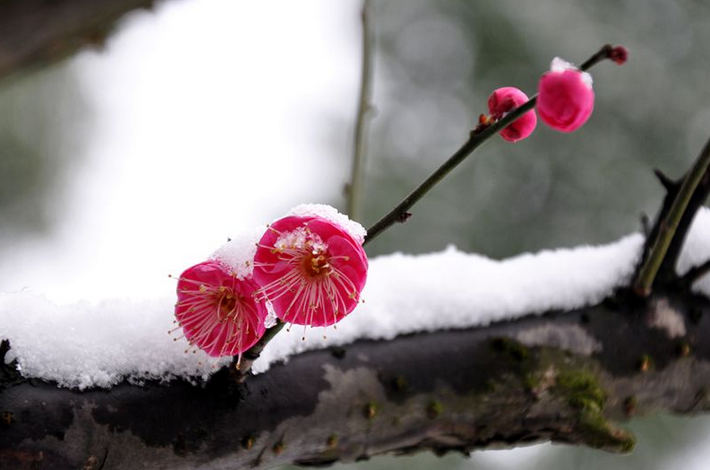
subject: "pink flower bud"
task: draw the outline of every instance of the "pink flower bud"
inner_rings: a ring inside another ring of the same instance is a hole
[[[570,64],[556,57],[552,63],[551,70],[541,76],[538,88],[537,109],[543,122],[556,130],[563,132],[571,132],[582,126],[588,119],[592,112],[594,104],[594,96],[591,77],[588,73],[579,70]]]
[[[622,65],[627,61],[628,57],[628,50],[623,46],[614,46],[609,53],[609,58],[617,64]]]
[[[184,271],[179,278],[177,288],[178,301],[175,307],[175,314],[177,321],[190,345],[202,349],[212,357],[240,355],[255,344],[263,335],[265,331],[264,320],[267,314],[265,305],[253,297],[258,285],[249,278],[239,278],[221,263],[215,260],[210,260],[191,267]]]
[[[277,317],[286,322],[302,325],[327,326],[338,322],[356,307],[366,280],[368,264],[367,258],[359,240],[336,222],[317,216],[287,216],[270,225],[258,244],[254,260],[254,278],[261,287],[258,293],[259,298],[270,301]]]
[[[517,88],[513,87],[503,87],[495,90],[490,96],[488,100],[488,105],[489,111],[493,120],[501,119],[506,114],[512,110],[528,101],[527,95]],[[536,126],[537,118],[534,110],[530,110],[499,132],[501,137],[507,141],[514,142],[527,138],[532,133]]]

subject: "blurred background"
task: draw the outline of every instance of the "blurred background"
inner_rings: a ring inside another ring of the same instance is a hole
[[[344,209],[344,188],[349,176],[360,69],[360,1],[299,1],[171,0],[125,16],[101,50],[86,50],[53,66],[0,79],[0,292],[33,291],[60,303],[120,297],[141,298],[169,296],[175,286],[165,277],[203,258],[237,230],[274,219],[299,202],[325,202]],[[605,62],[593,69],[596,98],[594,114],[583,129],[567,136],[540,125],[531,138],[516,144],[492,139],[415,207],[409,223],[394,227],[367,247],[370,256],[397,251],[416,253],[443,250],[448,244],[496,258],[549,248],[609,242],[638,229],[642,212],[653,216],[663,194],[651,171],[656,166],[676,178],[684,172],[710,134],[710,89],[707,85],[710,35],[710,4],[687,0],[562,1],[539,0],[525,8],[517,1],[393,0],[372,2],[375,41],[374,114],[368,135],[361,222],[370,226],[464,142],[494,87],[515,85],[530,94],[554,55],[579,63],[605,43],[624,44],[631,54],[624,68]],[[343,470],[394,468],[561,469],[572,468],[705,469],[710,458],[710,418],[651,416],[630,422],[640,444],[631,456],[615,456],[592,450],[546,444],[513,450],[476,452],[471,456],[384,458],[336,467]]]

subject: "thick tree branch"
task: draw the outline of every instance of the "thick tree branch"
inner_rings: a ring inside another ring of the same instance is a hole
[[[88,45],[101,45],[119,18],[133,9],[153,7],[154,0],[57,0],[53,1],[41,0],[2,0],[0,4],[0,78],[19,71],[40,67],[61,59]]]
[[[634,438],[610,422],[653,409],[688,414],[707,409],[710,383],[710,301],[687,292],[657,293],[646,301],[621,293],[596,306],[503,322],[486,327],[403,336],[391,341],[361,341],[341,349],[306,352],[240,385],[226,369],[217,373],[204,388],[177,381],[168,384],[120,385],[110,390],[74,391],[31,380],[10,384],[0,394],[0,410],[3,414],[0,436],[0,468],[137,468],[267,468],[282,463],[319,464],[360,459],[389,452],[408,453],[429,449],[436,452],[459,451],[548,440],[580,444],[613,451],[629,451]]]

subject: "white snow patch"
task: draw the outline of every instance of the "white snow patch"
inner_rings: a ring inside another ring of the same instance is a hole
[[[366,301],[333,329],[308,332],[306,341],[301,340],[302,332],[297,325],[291,333],[282,332],[268,345],[254,366],[256,372],[264,372],[273,363],[305,350],[349,343],[361,338],[388,339],[404,333],[475,326],[528,314],[542,313],[551,309],[572,309],[599,302],[615,288],[629,282],[643,242],[641,234],[633,234],[607,245],[595,247],[587,246],[522,255],[500,261],[461,252],[451,247],[442,252],[415,256],[398,253],[371,260],[368,282],[362,296]],[[109,300],[97,304],[83,303],[60,306],[27,292],[0,294],[0,337],[10,339],[9,361],[16,357],[24,375],[56,381],[68,387],[109,386],[125,378],[136,381],[148,378],[169,379],[178,376],[205,379],[218,367],[228,363],[229,359],[213,360],[202,352],[184,354],[187,344],[183,338],[175,342],[167,332],[173,325],[173,298],[149,301]],[[710,258],[710,209],[701,209],[696,217],[680,260],[681,272]],[[710,294],[710,278],[696,283],[696,290]]]
[[[526,346],[543,346],[554,347],[573,352],[577,354],[589,356],[594,353],[602,351],[602,345],[583,328],[575,324],[571,325],[569,324],[565,325],[545,324],[545,325],[533,327],[519,331],[515,335],[516,339]]]
[[[693,267],[702,263],[710,258],[710,209],[702,207],[695,218],[684,243],[683,249],[679,257],[677,269],[679,273],[684,273]],[[706,275],[698,280],[694,285],[694,291],[710,295],[710,275]]]
[[[551,62],[550,69],[553,72],[561,72],[572,69],[573,70],[578,68],[574,64],[563,59],[559,57],[554,57]]]
[[[173,327],[173,299],[138,301],[119,299],[95,303],[78,303],[70,305],[57,305],[37,295],[22,293],[0,294],[0,337],[10,339],[9,361],[17,357],[23,375],[56,381],[63,386],[83,389],[91,386],[108,387],[127,377],[134,382],[150,378],[168,380],[176,376],[206,379],[218,368],[230,362],[229,358],[216,360],[201,351],[185,354],[186,340],[172,341],[179,333],[171,335],[167,331]]]
[[[329,221],[341,227],[357,241],[362,244],[366,235],[366,230],[362,225],[355,221],[350,219],[347,215],[341,213],[333,207],[325,204],[301,204],[291,209],[288,215],[303,217],[320,217]]]
[[[686,335],[685,321],[683,315],[679,312],[672,308],[666,299],[655,300],[653,305],[653,309],[648,320],[649,325],[654,328],[664,330],[670,338],[682,337]]]
[[[555,57],[551,62],[550,70],[553,72],[563,72],[567,70],[578,70],[581,74],[582,81],[591,89],[593,86],[593,79],[591,75],[587,72],[580,71],[579,68],[572,63],[560,58],[561,57]]]
[[[253,270],[253,262],[256,251],[256,245],[266,230],[266,226],[258,226],[251,229],[238,233],[233,236],[223,245],[212,254],[211,258],[221,262],[229,268],[234,275],[239,279],[251,277]]]
[[[265,305],[267,310],[267,314],[264,320],[264,326],[268,329],[276,326],[278,318],[273,307],[273,305],[270,301],[266,300]]]

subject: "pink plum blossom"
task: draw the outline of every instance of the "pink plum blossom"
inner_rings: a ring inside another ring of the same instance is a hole
[[[516,87],[503,87],[495,90],[488,99],[488,107],[493,121],[500,119],[513,109],[523,104],[528,101],[527,95]],[[534,110],[530,110],[499,132],[501,137],[507,141],[514,142],[527,138],[535,129],[537,122],[537,117]]]
[[[255,299],[254,293],[259,288],[252,279],[239,278],[220,262],[215,260],[209,260],[193,266],[184,271],[179,278],[177,288],[178,301],[175,307],[175,316],[189,344],[203,350],[212,357],[240,355],[255,344],[263,335],[265,331],[264,320],[267,314],[265,305]]]
[[[261,298],[270,301],[277,317],[287,323],[316,326],[328,326],[341,320],[357,306],[367,275],[368,261],[360,242],[342,226],[333,221],[317,216],[302,216],[292,215],[281,219],[270,225],[258,244],[254,260],[254,279],[261,287],[259,291]]]
[[[588,73],[581,71],[570,64],[556,57],[552,63],[551,70],[541,76],[538,88],[537,109],[543,122],[556,130],[563,132],[572,132],[582,126],[588,119],[593,111],[594,103],[594,96],[591,77]]]

